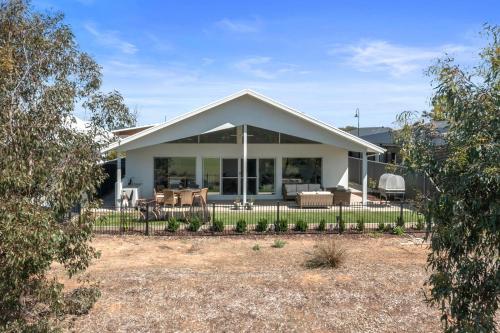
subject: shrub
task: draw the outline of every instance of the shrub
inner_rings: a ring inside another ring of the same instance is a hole
[[[212,231],[215,232],[223,232],[225,227],[223,221],[218,219],[217,219],[213,221],[212,227]]]
[[[168,220],[167,227],[167,231],[171,232],[175,232],[179,229],[180,225],[180,222],[175,218],[171,218]]]
[[[416,228],[418,230],[423,230],[425,226],[424,223],[423,219],[422,217],[418,217],[417,219]]]
[[[378,225],[377,230],[381,232],[383,232],[385,230],[385,226],[384,222],[379,222]]]
[[[266,218],[262,218],[258,220],[256,227],[256,231],[259,232],[263,232],[267,231],[268,227],[268,220]]]
[[[357,223],[357,230],[361,232],[363,232],[365,228],[365,223],[363,218],[359,219],[358,219],[356,223]]]
[[[199,218],[197,217],[193,217],[189,222],[188,230],[194,232],[198,231],[199,230],[201,226],[201,222]]]
[[[260,248],[259,244],[255,244],[252,248],[252,250],[257,251],[261,250],[260,249]]]
[[[94,286],[88,287],[79,287],[64,296],[64,305],[65,313],[73,315],[82,315],[87,314],[97,300],[101,295],[101,294],[98,288]]]
[[[315,246],[314,252],[312,253],[312,257],[306,261],[306,266],[310,268],[335,268],[340,266],[343,262],[345,258],[345,250],[337,245],[334,240],[330,240],[325,242],[319,243]]]
[[[280,219],[282,220],[277,220],[275,223],[275,232],[284,232],[288,231],[288,221],[285,219]]]
[[[308,226],[308,224],[302,220],[298,220],[295,225],[295,229],[296,231],[305,232],[307,230]]]
[[[399,226],[395,226],[393,229],[393,234],[400,236],[405,234],[405,229],[403,227]]]
[[[247,228],[247,224],[245,220],[241,219],[237,221],[236,226],[236,232],[241,233],[242,233],[246,232]]]
[[[326,229],[326,222],[323,218],[319,223],[317,230],[320,231],[325,231]]]
[[[346,229],[346,225],[345,221],[341,219],[338,224],[339,233],[343,233]]]
[[[395,225],[400,227],[404,228],[405,222],[404,224],[404,219],[401,217],[397,217],[396,222],[395,220]]]
[[[285,246],[286,242],[282,240],[278,239],[276,239],[273,244],[272,247],[277,248],[283,248]]]

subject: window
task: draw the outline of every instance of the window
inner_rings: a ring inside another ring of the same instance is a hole
[[[154,158],[154,185],[156,190],[161,190],[165,188],[191,187],[195,186],[196,158],[192,157],[170,157],[166,158]]]
[[[247,126],[248,134],[248,143],[251,144],[278,144],[279,142],[279,133],[277,132],[272,131],[260,128],[259,127]]]
[[[232,128],[213,132],[204,134],[203,134],[199,136],[200,140],[199,142],[202,143],[233,143],[233,144],[237,143],[236,131],[236,127]]]
[[[167,142],[168,143],[198,143],[198,136],[196,135],[197,136],[193,136],[179,139]]]
[[[321,158],[283,158],[283,183],[302,183],[321,184],[322,164]]]
[[[283,144],[318,144],[319,142],[314,141],[298,137],[282,133],[280,135],[280,143]]]
[[[259,159],[259,188],[258,190],[260,194],[273,194],[275,191],[275,159]]]
[[[220,193],[220,158],[203,158],[203,187],[208,188],[208,191],[214,193]]]

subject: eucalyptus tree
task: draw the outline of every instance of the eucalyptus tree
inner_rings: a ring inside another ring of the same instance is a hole
[[[135,120],[124,103],[122,96],[116,91],[105,93],[100,90],[102,78],[99,65],[86,53],[81,51],[69,26],[64,23],[62,14],[36,12],[29,2],[18,0],[0,1],[0,331],[49,331],[55,328],[64,311],[63,285],[49,275],[50,266],[56,262],[71,276],[86,269],[98,253],[90,246],[92,217],[84,211],[79,219],[65,220],[62,215],[86,197],[90,198],[105,176],[98,163],[101,159],[100,151],[110,138],[106,134],[108,129],[133,124]],[[73,113],[77,105],[86,109],[92,120],[84,131],[76,129]]]
[[[500,226],[499,222],[500,204],[500,27],[494,26],[484,29],[489,42],[480,52],[481,61],[477,66],[466,70],[449,58],[437,62],[429,71],[433,79],[435,91],[432,101],[432,112],[420,114],[405,112],[397,117],[402,126],[399,137],[402,147],[403,163],[411,170],[425,174],[433,185],[433,191],[423,199],[421,207],[427,218],[431,251],[428,257],[430,276],[427,282],[429,288],[428,301],[441,309],[445,332],[491,332],[497,330],[498,307],[500,294]],[[438,122],[445,122],[446,131],[439,130]]]

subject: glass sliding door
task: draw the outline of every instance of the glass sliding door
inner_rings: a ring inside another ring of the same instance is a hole
[[[235,195],[239,194],[239,159],[235,158],[223,158],[222,161],[222,170],[221,174],[222,186],[222,195]]]
[[[275,159],[259,159],[259,183],[258,194],[275,194]]]
[[[203,158],[203,187],[208,188],[208,192],[213,193],[220,193],[220,158]]]
[[[154,158],[154,185],[156,190],[160,191],[165,188],[192,187],[196,186],[195,182],[196,158],[194,157],[162,157],[160,158]]]
[[[257,160],[255,159],[247,159],[247,195],[256,195],[257,193]],[[242,168],[241,173],[241,180],[243,183],[243,160],[242,158],[241,163]],[[240,190],[243,191],[243,188]]]

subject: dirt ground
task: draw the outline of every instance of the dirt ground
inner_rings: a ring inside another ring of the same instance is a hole
[[[279,237],[287,242],[283,248],[270,247],[278,237],[236,238],[226,237],[188,238],[146,237],[132,236],[95,238],[94,245],[103,255],[88,270],[89,277],[100,282],[102,296],[88,315],[73,318],[67,322],[67,330],[78,332],[271,332],[439,332],[439,313],[425,304],[422,285],[426,277],[425,265],[426,245],[418,245],[409,238],[386,236],[375,238],[367,236],[335,236],[305,236]],[[344,265],[336,269],[309,269],[304,264],[317,241],[328,237],[334,237],[348,253]],[[256,251],[251,248],[258,243],[261,249]],[[69,281],[66,287],[71,288],[73,282]]]

